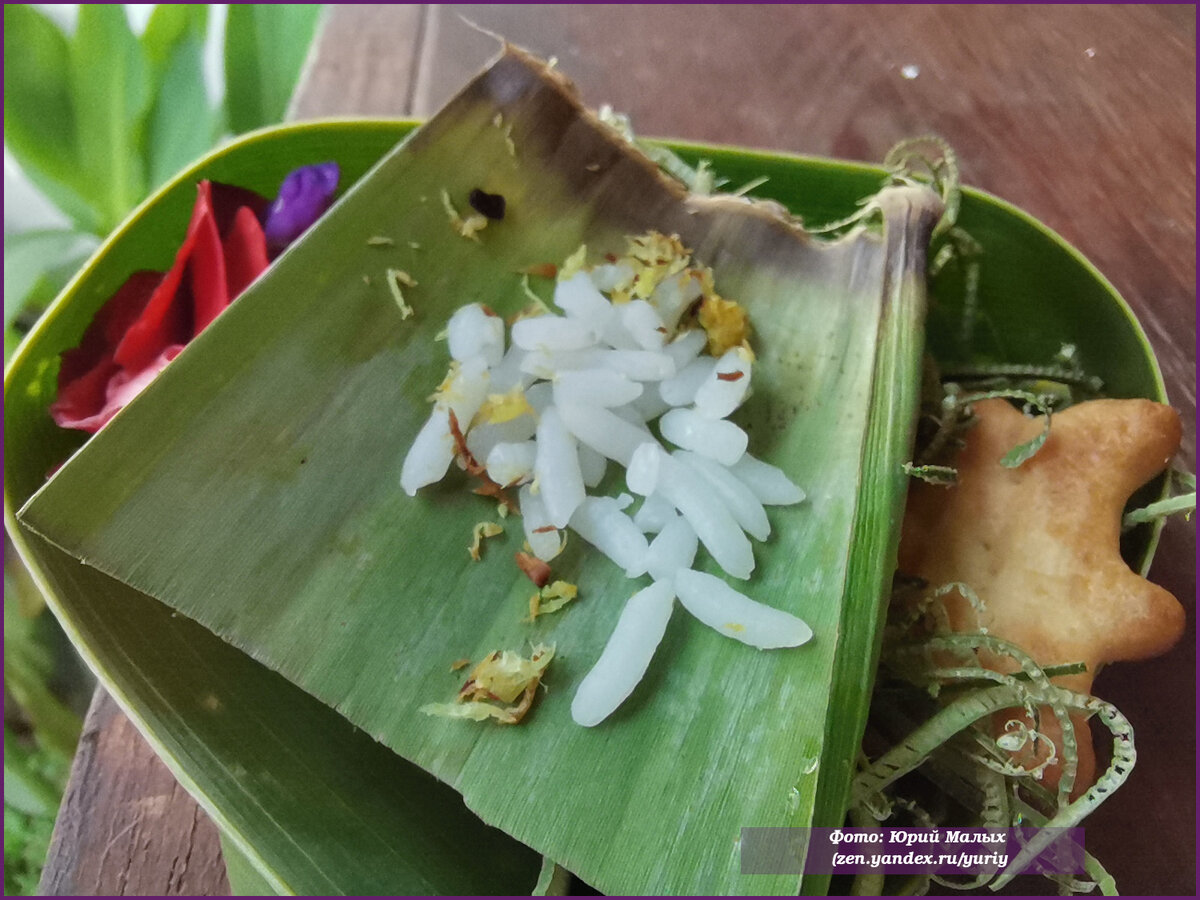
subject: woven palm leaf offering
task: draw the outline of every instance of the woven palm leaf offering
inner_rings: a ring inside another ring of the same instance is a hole
[[[1106,393],[1163,399],[1156,368],[1126,308],[1070,249],[999,202],[958,192],[952,156],[906,145],[880,170],[717,149],[647,147],[584,109],[555,70],[512,48],[426,124],[338,123],[277,129],[213,154],[152,198],[102,249],[26,344],[6,383],[8,523],[73,640],[172,767],[220,824],[228,858],[263,890],[318,893],[547,893],[569,872],[605,893],[779,894],[826,891],[828,875],[740,874],[742,827],[828,825],[943,815],[898,776],[923,772],[954,805],[939,821],[1075,823],[1132,763],[1131,733],[1118,712],[1085,694],[1097,664],[1163,649],[1174,638],[1173,606],[1130,581],[1128,607],[1166,624],[1136,644],[1054,642],[1054,616],[1030,635],[987,630],[968,564],[960,575],[934,564],[951,515],[976,516],[976,500],[913,499],[909,577],[893,580],[909,475],[976,478],[966,461],[999,396],[1055,415],[1098,346]],[[1002,335],[1036,299],[1022,284],[984,275],[964,226],[995,254],[1066,262],[1055,286],[1073,293],[1053,348],[1033,337],[1013,359],[962,330],[985,316]],[[998,399],[1016,419],[999,477],[1031,477],[1068,439]],[[1110,573],[1126,495],[1164,466],[1117,447],[1127,492],[1098,504]],[[1093,713],[1117,735],[1112,766],[1085,790],[1075,728]],[[713,192],[708,170],[736,185],[769,175],[772,202]],[[1128,559],[1147,560],[1157,532],[1141,524],[1126,544]],[[245,197],[223,206],[227,183],[270,197],[285,183],[269,213]],[[868,718],[880,652],[887,667],[875,698],[900,697],[890,714]],[[350,186],[326,213],[331,160]],[[195,207],[182,251],[178,243],[197,184],[215,200]],[[79,446],[46,415],[94,434]],[[923,366],[926,331],[944,378]],[[1081,309],[1105,340],[1077,332]],[[1053,362],[1073,340],[1083,361]],[[1169,455],[1170,422],[1151,452]],[[210,316],[213,281],[226,298]],[[939,302],[926,324],[928,285]]]

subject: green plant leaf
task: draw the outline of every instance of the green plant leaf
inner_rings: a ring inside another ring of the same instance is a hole
[[[237,134],[282,120],[320,19],[322,6],[308,4],[237,4],[229,6],[225,47],[226,107],[229,127]]]
[[[152,73],[152,82],[158,83],[169,66],[176,47],[189,37],[204,41],[208,23],[208,4],[156,4],[140,39],[146,61]]]
[[[14,558],[5,562],[4,633],[4,682],[7,696],[17,705],[8,711],[12,721],[24,721],[30,728],[39,748],[58,757],[64,766],[74,754],[82,726],[82,718],[55,695],[50,686],[56,679],[59,647],[64,645],[53,619],[41,609],[29,610],[20,608],[22,601],[30,592],[32,585],[20,585],[17,580],[29,580],[20,571],[19,562]]]
[[[46,777],[43,763],[37,751],[24,745],[19,741],[6,724],[4,730],[4,803],[30,816],[53,816],[61,796],[61,786]]]
[[[60,291],[82,262],[97,247],[98,241],[93,235],[61,230],[41,230],[5,236],[4,245],[4,317],[5,361],[9,358],[24,333],[28,331],[36,317]]]
[[[48,197],[77,223],[88,229],[96,227],[97,219],[90,207],[91,188],[79,167],[76,145],[77,127],[70,86],[70,46],[66,37],[45,15],[26,4],[6,4],[4,8],[4,141],[28,176]]]
[[[145,149],[146,168],[150,184],[156,186],[163,183],[180,169],[200,156],[212,146],[216,133],[217,119],[208,101],[203,74],[203,42],[189,33],[178,42],[162,74],[162,78],[148,121]]]
[[[145,115],[151,100],[149,75],[141,46],[131,31],[122,6],[82,4],[71,50],[70,87],[76,127],[77,163],[90,185],[88,196],[98,216],[99,233],[107,233],[145,196],[146,178],[141,149]]]
[[[48,300],[58,293],[66,279],[95,248],[99,242],[91,235],[57,229],[48,229],[6,235],[4,239],[4,320],[6,328],[24,306],[42,276],[51,275],[59,282]]]
[[[146,125],[143,153],[149,186],[156,188],[211,147],[217,135],[218,118],[208,99],[203,70],[203,57],[209,9],[205,4],[159,4],[155,8],[140,39],[148,67],[152,101]]]
[[[836,243],[818,244],[766,209],[728,198],[690,198],[586,115],[543,67],[512,50],[415,136],[389,156],[171,365],[147,392],[90,441],[23,512],[24,520],[73,554],[171,606],[283,674],[397,752],[454,786],[480,816],[609,893],[795,893],[797,876],[741,876],[733,841],[744,824],[840,824],[869,699],[880,620],[892,568],[916,403],[924,308],[924,247],[941,206],[923,187],[881,192],[883,235],[860,231]],[[510,560],[521,543],[518,528],[488,545],[489,566],[466,563],[465,543],[484,502],[452,485],[412,501],[399,487],[399,463],[426,415],[425,399],[446,366],[435,336],[461,302],[478,299],[507,314],[526,304],[519,274],[533,263],[562,260],[585,241],[598,258],[648,227],[680,235],[701,260],[713,260],[721,293],[741,299],[758,326],[756,394],[743,410],[755,452],[783,466],[813,499],[775,517],[780,537],[761,547],[750,594],[802,616],[819,637],[801,650],[766,653],[747,648],[681,616],[671,629],[647,684],[630,705],[594,731],[573,724],[566,706],[634,585],[600,557],[572,545],[556,564],[592,598],[532,629],[522,622],[530,585]],[[556,643],[559,653],[534,716],[518,729],[481,728],[422,717],[419,706],[455,694],[449,662],[531,642]],[[477,244],[451,228],[437,194],[463,198],[480,185],[507,198],[510,213]],[[402,320],[382,277],[395,264],[414,276],[412,320]],[[385,260],[367,238],[393,236],[401,256]]]

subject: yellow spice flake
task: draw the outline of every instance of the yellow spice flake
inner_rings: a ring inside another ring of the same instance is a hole
[[[703,298],[699,309],[698,318],[708,337],[708,350],[711,355],[719,357],[732,347],[743,346],[749,350],[750,323],[745,308],[734,301],[726,300],[714,294]]]
[[[562,281],[566,281],[585,268],[586,263],[587,249],[586,244],[581,244],[576,251],[571,254],[558,269],[557,276],[558,280]]]
[[[479,214],[474,214],[464,219],[459,214],[452,202],[447,190],[442,188],[441,193],[442,203],[453,229],[462,237],[481,242],[478,233],[488,225],[488,218]]]
[[[445,377],[433,393],[425,399],[429,402],[435,402],[444,401],[448,403],[457,398],[452,392],[461,369],[460,363],[456,360],[451,360]]]
[[[530,597],[529,606],[530,613],[525,622],[533,622],[539,616],[559,611],[578,596],[578,587],[574,584],[561,580],[557,580],[552,583],[541,588],[539,592]]]
[[[468,549],[468,553],[473,560],[477,561],[481,559],[480,551],[483,539],[497,536],[503,533],[503,528],[497,523],[486,521],[476,523],[472,530],[472,542]]]
[[[470,424],[472,428],[480,424],[502,424],[516,419],[525,414],[536,415],[527,399],[524,390],[518,385],[504,394],[489,394]]]
[[[667,236],[655,231],[651,231],[646,234],[631,239],[627,257],[635,272],[632,288],[633,295],[641,299],[648,299],[662,280],[687,268],[690,262],[690,251],[685,248],[677,235]]]
[[[522,720],[531,707],[546,668],[554,657],[555,647],[539,644],[533,648],[531,657],[527,659],[513,651],[496,651],[487,655],[472,671],[453,703],[426,704],[418,710],[424,714],[448,718],[463,718],[481,722],[491,717],[501,724],[516,725]]]

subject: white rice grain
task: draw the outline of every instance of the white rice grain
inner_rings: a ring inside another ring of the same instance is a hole
[[[540,379],[552,380],[560,373],[567,370],[595,368],[604,364],[600,349],[589,347],[575,351],[556,352],[545,350],[538,350],[527,352],[521,361],[520,368],[522,372]]]
[[[682,333],[664,347],[663,352],[670,356],[676,367],[677,372],[681,370],[698,357],[707,344],[707,333],[698,327]]]
[[[660,430],[664,438],[682,449],[695,451],[728,466],[737,462],[745,452],[748,442],[748,436],[739,426],[727,420],[708,418],[691,409],[675,408],[664,414],[659,421]]]
[[[562,551],[563,543],[558,530],[549,530],[553,527],[540,494],[533,491],[531,485],[522,485],[518,493],[518,499],[525,538],[535,556],[547,562],[553,559]]]
[[[524,414],[514,419],[501,423],[483,422],[471,427],[465,436],[467,447],[476,460],[485,462],[494,447],[500,443],[517,443],[534,438],[537,421],[533,415]]]
[[[657,485],[662,450],[656,442],[649,441],[637,446],[626,469],[626,483],[631,491],[642,496],[648,496],[654,492]]]
[[[559,411],[563,422],[576,439],[605,456],[627,467],[637,447],[647,441],[652,441],[653,437],[645,427],[628,422],[610,410],[580,405],[563,406]]]
[[[597,406],[607,408],[624,405],[637,399],[644,391],[643,384],[631,380],[619,372],[606,368],[568,370],[561,372],[555,377],[553,387],[556,404],[560,406],[573,405]]]
[[[402,487],[409,496],[414,496],[420,488],[438,481],[444,477],[454,456],[455,448],[454,441],[450,431],[448,411],[444,408],[435,408],[414,440],[404,460],[400,481]]]
[[[596,288],[601,291],[610,292],[621,285],[630,283],[635,275],[633,268],[627,263],[606,263],[594,267],[590,273],[590,279]]]
[[[662,381],[659,386],[661,396],[672,406],[685,406],[692,403],[700,387],[712,376],[716,363],[712,357],[705,356],[692,361],[670,378]]]
[[[556,284],[553,300],[554,304],[564,311],[568,318],[585,324],[596,334],[603,334],[614,313],[613,306],[593,284],[587,272],[578,272],[570,278]]]
[[[694,396],[695,410],[705,416],[715,419],[725,418],[741,406],[747,394],[751,381],[752,356],[744,347],[735,347],[726,352],[717,362],[711,373],[700,385]]]
[[[648,542],[643,534],[623,511],[621,504],[617,499],[605,497],[587,497],[579,505],[570,519],[569,525],[579,536],[602,552],[623,569],[627,577],[638,577],[647,571]]]
[[[530,351],[541,350],[556,354],[587,348],[596,344],[597,333],[585,323],[572,319],[549,315],[542,315],[520,319],[512,326],[512,341],[516,345]]]
[[[694,561],[698,547],[698,538],[695,532],[682,516],[675,516],[649,544],[648,569],[650,576],[656,580],[672,579],[679,570],[690,569]]]
[[[729,470],[747,486],[760,502],[766,505],[790,505],[802,501],[806,496],[805,492],[791,481],[779,468],[760,460],[746,453]]]
[[[607,467],[607,459],[597,451],[585,444],[579,443],[577,448],[579,457],[581,472],[585,486],[589,488],[596,488],[604,478]]]
[[[637,512],[634,516],[634,523],[645,533],[659,533],[678,515],[673,505],[659,493],[655,492],[645,497]]]
[[[724,503],[689,469],[660,449],[659,473],[657,489],[688,521],[705,547],[725,572],[739,579],[748,579],[755,565],[751,544]]]
[[[636,299],[616,307],[618,317],[626,332],[641,349],[656,351],[663,348],[667,333],[659,314],[646,300]]]
[[[571,705],[571,716],[577,724],[589,727],[599,724],[620,706],[630,695],[644,676],[656,650],[662,640],[673,609],[674,598],[670,582],[657,582],[633,595],[626,603],[604,649],[596,663],[580,683]]]
[[[494,445],[486,457],[486,468],[489,477],[499,485],[506,486],[532,480],[537,450],[536,442],[528,440],[519,442],[501,442]]]
[[[660,381],[675,374],[675,366],[672,358],[663,352],[644,350],[612,349],[598,351],[597,358],[599,364],[613,369],[636,381]]]
[[[463,361],[473,356],[481,356],[489,367],[498,365],[504,355],[504,320],[494,314],[489,314],[479,303],[462,306],[451,317],[447,326],[447,333],[450,356],[455,360]]]
[[[687,451],[676,451],[673,455],[696,473],[725,504],[741,528],[755,540],[766,541],[770,533],[770,524],[763,506],[746,485],[735,476],[725,467],[713,460],[698,454]]]
[[[436,407],[448,409],[454,413],[460,429],[465,432],[486,398],[490,385],[490,377],[485,360],[480,356],[472,356],[462,361],[448,386],[437,395]]]
[[[551,524],[558,528],[564,528],[586,495],[574,438],[567,430],[552,404],[542,414],[536,431],[537,451],[534,469],[541,497]]]
[[[693,616],[723,634],[760,649],[769,649],[800,646],[812,638],[812,631],[806,623],[792,614],[761,604],[740,593],[716,576],[688,569],[677,572],[673,581],[680,602]]]

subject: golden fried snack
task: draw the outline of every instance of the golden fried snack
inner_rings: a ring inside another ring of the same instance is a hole
[[[958,581],[971,587],[984,604],[980,614],[956,591],[944,599],[953,631],[977,631],[981,628],[1024,649],[1042,666],[1084,662],[1086,673],[1056,678],[1054,683],[1089,694],[1097,671],[1108,662],[1148,658],[1163,653],[1177,641],[1184,627],[1184,610],[1174,596],[1132,571],[1121,557],[1119,545],[1122,510],[1133,491],[1163,470],[1179,445],[1182,427],[1174,409],[1146,400],[1103,399],[1081,403],[1053,416],[1049,437],[1039,452],[1016,469],[1000,465],[1001,456],[1041,432],[1045,421],[1028,417],[1004,400],[990,399],[973,404],[978,423],[966,433],[966,445],[954,461],[959,482],[950,488],[915,482],[910,490],[899,555],[900,571],[925,579],[932,587]],[[1079,745],[1076,793],[1094,781],[1094,757],[1088,728],[1081,718],[1074,718]],[[1060,737],[1053,715],[1042,715],[1039,730],[1054,742]],[[1012,660],[993,658],[982,662],[997,671],[1016,671]],[[996,716],[999,734],[1011,713]],[[1058,773],[1048,769],[1046,781],[1057,784]]]

